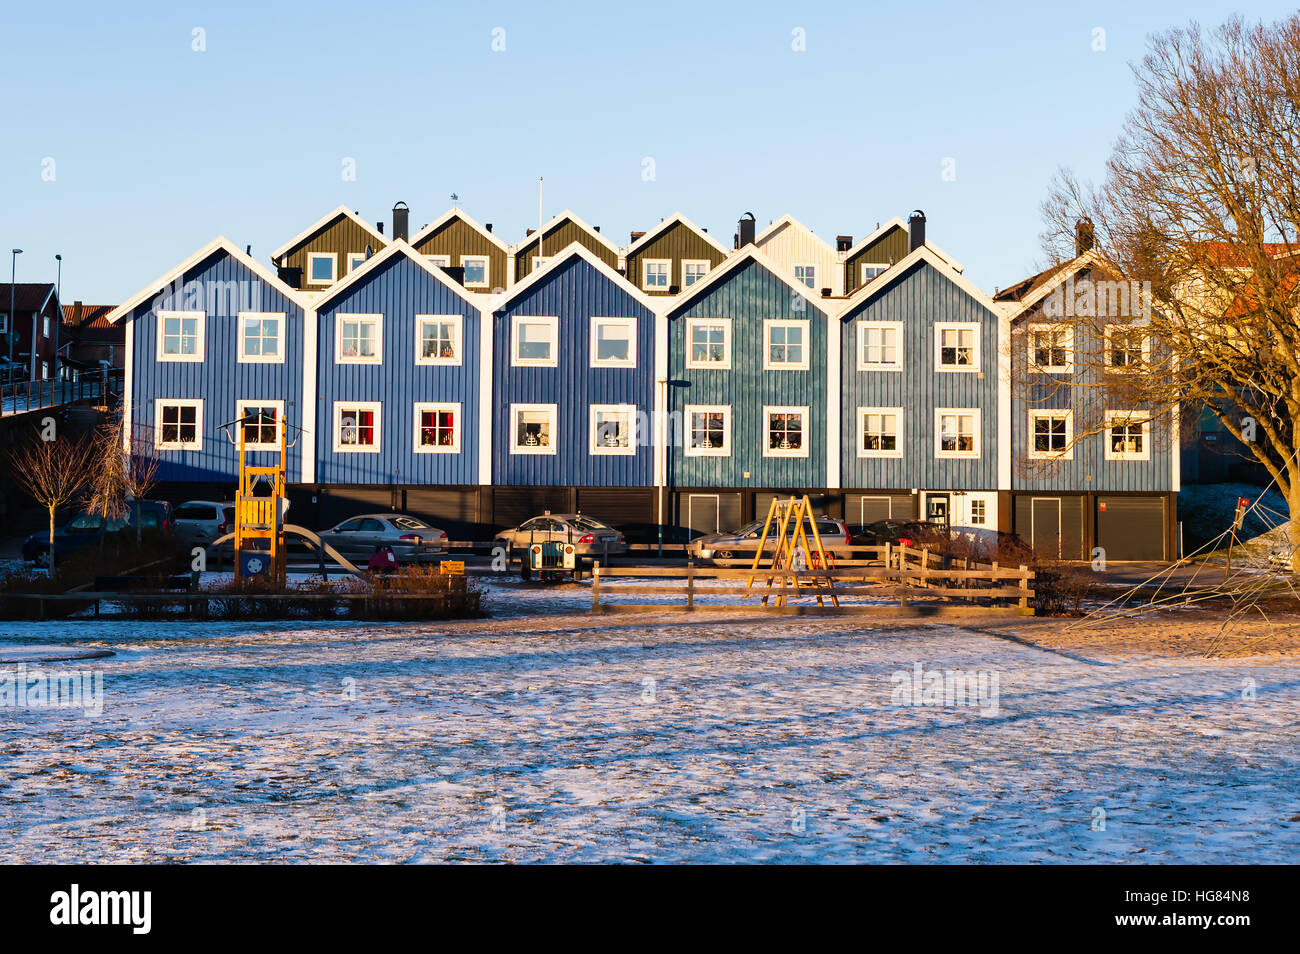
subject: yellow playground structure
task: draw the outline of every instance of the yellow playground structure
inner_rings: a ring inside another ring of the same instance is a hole
[[[286,575],[284,517],[287,509],[286,476],[288,442],[287,425],[283,418],[261,409],[234,422],[240,461],[238,489],[236,493],[234,530],[235,578],[237,582],[249,577],[264,577],[278,589],[284,587]],[[278,452],[276,461],[270,465],[256,466],[250,462],[250,454],[266,454],[265,444],[260,441],[257,450],[249,450],[246,431],[255,427],[260,434],[274,427]]]
[[[829,590],[829,598],[834,606],[839,607],[838,595],[834,591],[833,556],[823,549],[809,497],[805,494],[801,499],[791,496],[788,500],[772,499],[746,586],[747,593],[754,588],[759,569],[768,569],[766,587],[757,591],[762,594],[762,606],[768,606],[771,595],[763,590],[807,587],[814,590],[818,606],[824,606],[823,592]],[[786,606],[786,594],[779,591],[770,605],[780,607]],[[765,567],[769,536],[772,540],[772,554]]]

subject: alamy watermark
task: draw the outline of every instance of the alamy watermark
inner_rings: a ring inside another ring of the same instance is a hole
[[[100,716],[103,711],[104,692],[102,671],[30,669],[23,663],[11,669],[0,669],[0,707],[37,709],[52,708],[65,708],[80,709],[86,716]]]
[[[890,700],[894,706],[977,707],[981,716],[990,717],[999,713],[999,674],[995,671],[925,669],[921,662],[915,662],[911,670],[897,670],[890,676],[894,685]]]
[[[1049,318],[1083,317],[1149,318],[1151,314],[1152,289],[1150,281],[1076,280],[1072,274],[1043,300],[1042,311]]]

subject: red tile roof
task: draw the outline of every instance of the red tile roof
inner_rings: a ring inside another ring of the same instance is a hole
[[[107,328],[112,327],[107,320],[107,316],[117,306],[109,305],[63,304],[63,322],[71,326],[98,328]],[[80,318],[76,315],[79,306],[81,311]]]

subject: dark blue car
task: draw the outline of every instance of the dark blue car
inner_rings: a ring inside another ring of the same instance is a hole
[[[135,527],[137,505],[129,503],[126,517],[108,519],[107,524],[101,515],[90,513],[82,513],[55,530],[55,546],[60,561],[69,554],[86,546],[97,544],[101,536],[115,534]],[[143,529],[169,531],[171,505],[164,501],[142,500],[139,504],[140,522]],[[49,567],[49,535],[47,530],[30,535],[22,545],[22,554],[24,559],[41,567]]]

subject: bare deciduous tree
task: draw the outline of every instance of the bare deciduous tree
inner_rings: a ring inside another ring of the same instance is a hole
[[[133,426],[128,432],[121,414],[105,422],[97,431],[94,439],[96,467],[91,483],[90,508],[107,520],[123,517],[134,507],[137,544],[142,538],[139,501],[146,498],[157,484],[161,461],[150,429],[140,425]]]
[[[56,511],[76,500],[91,478],[94,458],[91,442],[60,437],[50,440],[35,440],[19,446],[10,452],[11,474],[20,487],[48,510],[49,566],[53,575],[56,566],[55,529]]]
[[[1153,37],[1147,56],[1134,67],[1139,103],[1124,124],[1100,186],[1088,187],[1067,171],[1061,172],[1045,205],[1045,246],[1058,262],[1074,255],[1078,220],[1085,217],[1093,222],[1096,248],[1112,272],[1150,291],[1149,334],[1155,346],[1149,360],[1135,364],[1119,381],[1128,394],[1124,406],[1141,407],[1152,417],[1176,421],[1180,413],[1210,412],[1259,459],[1289,500],[1296,570],[1300,567],[1300,320],[1300,14],[1274,24],[1250,25],[1238,18],[1211,32],[1194,25]]]

